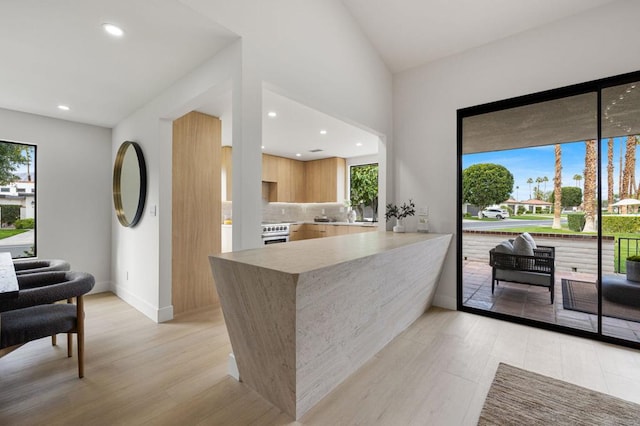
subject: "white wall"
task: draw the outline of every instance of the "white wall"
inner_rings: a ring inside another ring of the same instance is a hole
[[[234,248],[249,248],[259,244],[260,180],[257,173],[260,169],[261,99],[260,85],[305,105],[381,136],[385,149],[391,149],[392,103],[392,76],[340,0],[279,0],[266,2],[253,0],[179,0],[185,4],[241,36],[243,45],[241,105],[234,105],[234,122],[243,128],[234,130],[233,178],[234,188]],[[380,180],[381,193],[380,202],[383,206],[392,186],[386,173]],[[380,159],[383,174],[387,169],[387,152],[381,152]],[[245,142],[243,150],[237,149],[236,138]]]
[[[0,109],[0,139],[37,145],[37,252],[39,259],[60,258],[69,261],[73,270],[89,272],[94,275],[96,282],[93,292],[108,291],[110,286],[111,242],[111,219],[113,212],[111,193],[111,129],[87,125],[8,110]]]
[[[456,194],[457,169],[456,144],[456,109],[633,71],[640,70],[640,44],[634,42],[640,39],[640,28],[637,24],[637,18],[640,14],[640,2],[622,1],[577,16],[411,70],[394,75],[394,103],[395,185],[396,199],[414,198],[417,205],[428,205],[430,210],[430,225],[432,232],[456,233]],[[455,309],[456,287],[456,252],[454,240],[445,263],[445,268],[434,304]]]
[[[145,216],[135,229],[123,229],[113,220],[113,279],[116,293],[157,322],[172,318],[171,299],[171,218],[171,119],[198,108],[203,101],[203,93],[227,79],[231,81],[232,101],[234,249],[254,247],[260,245],[261,195],[261,154],[262,90],[264,84],[297,101],[331,115],[379,134],[386,143],[391,131],[391,76],[376,52],[371,47],[339,0],[282,0],[271,2],[206,0],[181,0],[197,11],[240,35],[242,39],[179,82],[143,108],[120,123],[114,130],[112,159],[121,141],[128,140],[140,141],[148,161],[150,190],[147,203],[158,206],[158,218]]]
[[[230,81],[237,77],[240,57],[240,43],[236,42],[174,84],[153,100],[114,127],[110,157],[113,163],[118,148],[123,141],[128,140],[138,142],[143,150],[147,166],[148,190],[145,211],[138,225],[132,228],[125,228],[119,225],[114,214],[112,221],[112,269],[113,291],[120,297],[155,321],[165,321],[174,317],[171,302],[171,225],[172,121],[197,107],[199,102],[206,102],[211,98],[217,98],[221,92],[230,90]],[[156,217],[149,212],[156,205]]]

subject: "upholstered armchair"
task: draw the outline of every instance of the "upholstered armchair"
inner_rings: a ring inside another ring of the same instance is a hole
[[[72,357],[72,334],[76,334],[77,338],[78,372],[81,379],[84,375],[84,320],[83,295],[87,293],[93,288],[95,280],[91,274],[71,271],[58,271],[21,275],[17,277],[19,286],[19,294],[16,298],[0,300],[0,357],[9,353],[30,341],[63,333],[67,334],[68,356]],[[55,302],[67,300],[67,303],[55,303]],[[77,303],[71,303],[74,297]]]
[[[64,260],[58,259],[30,259],[28,260],[14,260],[14,268],[17,276],[27,274],[44,272],[63,271],[70,271],[70,264]]]

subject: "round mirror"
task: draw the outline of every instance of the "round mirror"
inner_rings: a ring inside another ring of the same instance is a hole
[[[113,182],[113,194],[115,210],[119,221],[124,227],[131,227],[136,225],[142,217],[146,196],[147,183],[146,180],[146,166],[143,154],[140,147],[137,143],[129,141],[125,141],[120,146],[117,153],[114,167]]]

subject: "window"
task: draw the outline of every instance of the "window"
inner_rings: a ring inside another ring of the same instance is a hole
[[[9,251],[13,258],[32,257],[36,255],[35,239],[36,225],[36,199],[35,195],[36,177],[36,146],[4,141],[0,141],[0,251]],[[10,189],[15,187],[15,192]]]
[[[350,168],[350,185],[349,198],[350,205],[357,213],[356,221],[377,221],[378,197],[378,163],[371,164],[353,165]]]

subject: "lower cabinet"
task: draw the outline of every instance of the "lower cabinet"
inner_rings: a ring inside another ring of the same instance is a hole
[[[291,224],[290,227],[289,241],[296,241],[304,239],[303,236],[303,232],[301,229],[303,228],[304,224]]]
[[[340,225],[314,224],[307,223],[303,224],[294,224],[290,226],[290,233],[289,240],[294,241],[307,239],[327,237],[373,231],[377,231],[378,227],[374,226]]]

